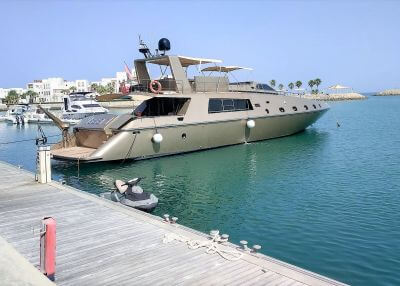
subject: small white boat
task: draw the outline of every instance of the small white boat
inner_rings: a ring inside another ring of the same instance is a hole
[[[28,123],[48,124],[52,124],[54,123],[52,119],[42,110],[39,108],[35,106],[28,106],[21,116],[25,124]],[[70,125],[74,125],[78,123],[79,123],[80,119],[70,119],[66,118],[62,119],[62,114],[61,116],[59,115],[60,120],[64,123],[69,123]]]
[[[7,111],[7,109],[8,109],[6,104],[0,102],[0,111]],[[1,116],[0,116],[1,119],[3,117]]]
[[[43,111],[38,108],[33,106],[29,106],[28,108],[23,114],[24,119],[25,123],[40,123],[44,124],[49,123],[53,123],[53,122]]]
[[[27,109],[28,109],[28,105],[24,105],[20,104],[22,105],[16,105],[10,106],[5,115],[2,117],[3,121],[5,121],[9,123],[21,125],[25,124],[26,122],[24,119],[24,114]]]
[[[108,110],[102,106],[94,99],[95,95],[93,92],[76,92],[63,97],[62,114],[60,118],[63,122],[67,122],[71,124],[76,124],[82,119],[86,117],[98,114],[107,114]]]

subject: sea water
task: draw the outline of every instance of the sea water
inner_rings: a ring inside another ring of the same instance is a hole
[[[288,137],[138,162],[83,164],[78,168],[76,163],[53,162],[53,179],[63,179],[68,184],[91,193],[98,194],[112,189],[114,180],[119,179],[127,180],[138,176],[145,177],[141,184],[144,189],[155,194],[160,201],[154,215],[170,214],[179,218],[178,223],[206,232],[214,228],[230,235],[230,239],[236,243],[244,238],[250,245],[261,244],[263,253],[307,269],[353,285],[400,285],[400,97],[369,97],[368,100],[331,103],[331,110],[304,132]],[[35,141],[25,141],[20,143],[0,144],[0,159],[33,171],[35,167]],[[37,125],[18,127],[1,122],[0,127],[0,143],[26,140],[36,137]],[[55,126],[42,126],[47,135],[56,135],[60,132]],[[50,137],[48,141],[56,141],[59,137]]]

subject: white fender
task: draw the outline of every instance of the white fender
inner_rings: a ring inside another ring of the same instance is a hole
[[[246,126],[250,129],[255,127],[255,121],[253,120],[248,120],[246,124]]]
[[[159,133],[157,133],[153,135],[152,140],[154,143],[161,143],[163,139],[163,136]]]

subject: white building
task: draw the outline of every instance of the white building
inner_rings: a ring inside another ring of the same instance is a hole
[[[100,81],[90,82],[87,80],[82,79],[73,81],[67,81],[60,77],[53,77],[39,80],[35,80],[32,82],[27,84],[27,89],[20,88],[16,88],[6,89],[0,88],[0,99],[6,97],[10,90],[16,90],[18,94],[22,94],[28,90],[32,90],[38,94],[36,101],[41,102],[61,102],[64,95],[69,93],[73,91],[80,92],[84,92],[91,91],[91,85],[94,84],[100,85],[105,87],[109,84],[113,84],[115,88],[114,92],[119,92],[119,87],[122,82],[127,82],[128,80],[126,72],[116,72],[116,76],[108,78],[102,78]],[[133,69],[132,71],[132,75],[136,75]]]
[[[90,84],[88,80],[76,80],[75,83],[76,91],[83,92],[90,91]]]
[[[128,80],[126,72],[117,72],[116,74],[116,78],[118,83],[126,82]]]
[[[100,85],[105,87],[109,84],[114,84],[114,92],[118,92],[119,85],[118,82],[117,78],[102,78],[100,81]]]
[[[95,83],[104,87],[111,83],[111,84],[114,83],[114,88],[115,86],[114,92],[117,93],[119,92],[119,88],[121,83],[129,81],[126,73],[125,71],[123,72],[116,72],[116,77],[112,78],[103,78],[98,82],[92,82],[92,84]],[[134,69],[132,72],[133,75],[135,75]],[[135,79],[134,80],[135,82]]]
[[[66,88],[65,80],[62,78],[56,77],[58,78],[50,78],[42,80],[43,86],[43,90],[46,96],[46,97],[43,98],[47,100],[47,102],[61,102],[62,100],[63,93]]]
[[[90,87],[89,81],[85,80],[67,81],[59,77],[54,78],[49,78],[40,80],[36,80],[33,82],[27,85],[28,90],[32,90],[37,93],[38,93],[39,97],[39,102],[61,102],[64,95],[73,91],[89,91]]]
[[[38,95],[38,102],[61,102],[63,93],[62,92],[67,89],[66,83],[63,78],[58,77],[56,78],[51,78],[39,80],[34,80],[34,82],[27,84],[27,89],[36,92]]]
[[[101,85],[101,81],[92,81],[91,83],[90,81],[90,86],[95,85],[100,86]]]
[[[116,78],[102,78],[100,81],[100,85],[105,86],[106,86],[111,83],[116,82]]]

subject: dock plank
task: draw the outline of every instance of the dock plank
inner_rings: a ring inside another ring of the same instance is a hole
[[[0,235],[36,267],[39,263],[39,234],[32,234],[32,227],[39,228],[41,219],[45,216],[53,216],[57,222],[57,260],[56,283],[60,285],[277,285],[345,285],[339,282],[285,263],[261,254],[253,255],[245,253],[239,261],[229,261],[216,254],[206,254],[204,247],[191,251],[184,242],[173,241],[167,244],[163,243],[164,235],[173,234],[183,236],[189,239],[206,240],[206,235],[182,226],[166,224],[159,218],[134,210],[55,182],[44,185],[36,183],[33,174],[0,161]],[[233,246],[220,246],[232,250]]]
[[[244,281],[239,285],[243,286],[256,285],[261,284],[261,281],[268,279],[268,278],[276,273],[269,271],[264,271],[256,275],[255,275],[249,278],[245,281]],[[293,283],[296,283],[296,281],[293,281]],[[292,281],[291,282],[292,284]]]

